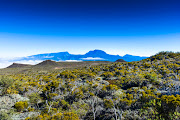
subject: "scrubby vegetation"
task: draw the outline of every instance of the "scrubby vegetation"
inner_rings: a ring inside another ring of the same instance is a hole
[[[180,80],[179,72],[180,68],[180,53],[166,52],[161,52],[156,55],[138,62],[125,62],[121,63],[117,62],[104,65],[90,66],[71,70],[44,72],[32,72],[21,74],[17,74],[2,76],[0,80],[1,96],[6,96],[12,94],[18,94],[29,99],[26,101],[17,101],[14,106],[10,110],[14,109],[14,113],[28,113],[32,112],[37,113],[36,116],[30,116],[25,119],[28,120],[81,120],[79,119],[88,120],[109,120],[113,119],[118,120],[135,120],[173,120],[180,119]],[[1,116],[8,117],[7,115],[9,110],[5,110]]]

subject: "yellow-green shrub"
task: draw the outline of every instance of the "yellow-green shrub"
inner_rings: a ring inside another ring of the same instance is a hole
[[[53,114],[52,119],[57,120],[63,119],[62,118],[63,113],[62,115],[62,113],[58,113],[54,115]]]
[[[80,120],[77,114],[76,114],[72,112],[67,112],[63,114],[63,120]]]
[[[106,108],[112,108],[114,105],[112,100],[110,99],[104,99],[104,104]]]
[[[21,102],[16,102],[14,106],[17,110],[19,112],[23,110],[28,107],[28,102],[26,101],[19,101]]]

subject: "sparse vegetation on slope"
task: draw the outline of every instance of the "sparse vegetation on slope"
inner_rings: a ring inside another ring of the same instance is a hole
[[[118,120],[130,120],[134,119],[141,120],[152,120],[156,119],[167,120],[173,120],[180,119],[180,78],[179,74],[180,62],[180,54],[171,52],[161,52],[156,55],[138,62],[120,62],[91,66],[88,65],[85,67],[73,69],[69,69],[41,72],[29,72],[18,74],[5,75],[7,76],[0,79],[0,88],[4,91],[0,98],[0,111],[4,111],[3,116],[7,117],[6,113],[13,119],[15,114],[21,115],[28,120],[76,120],[80,119],[85,120],[109,120],[113,119]],[[7,97],[10,99],[14,96],[20,95],[12,107],[3,106],[1,105],[3,101],[2,97]],[[12,81],[13,79],[13,83],[7,82],[11,84],[4,83],[5,79]],[[28,117],[26,113],[30,115]]]

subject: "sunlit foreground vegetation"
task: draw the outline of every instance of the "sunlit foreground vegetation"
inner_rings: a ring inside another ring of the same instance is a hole
[[[161,53],[141,61],[136,62],[116,63],[112,63],[105,65],[92,66],[70,70],[45,72],[37,72],[35,73],[31,72],[23,74],[14,74],[1,76],[0,81],[0,95],[0,104],[6,99],[4,104],[13,98],[12,105],[6,106],[0,105],[0,114],[1,120],[17,119],[17,117],[28,120],[102,120],[176,120],[180,119],[180,83],[179,79],[180,61],[180,53],[166,52],[161,52]],[[15,100],[18,96],[19,99]]]

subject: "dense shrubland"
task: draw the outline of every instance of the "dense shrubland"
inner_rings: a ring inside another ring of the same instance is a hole
[[[136,62],[118,63],[114,63],[106,65],[90,66],[79,69],[65,70],[60,72],[56,71],[52,72],[42,72],[10,75],[1,77],[0,82],[1,96],[6,96],[10,94],[18,94],[29,99],[26,101],[22,101],[16,102],[12,108],[14,113],[37,112],[36,116],[27,117],[26,120],[76,120],[80,119],[91,120],[109,120],[113,119],[126,120],[130,120],[134,119],[141,120],[155,120],[153,119],[171,120],[180,119],[180,83],[179,79],[180,57],[180,53],[166,52],[163,52],[144,60]],[[13,113],[5,110],[0,116],[6,117]]]

